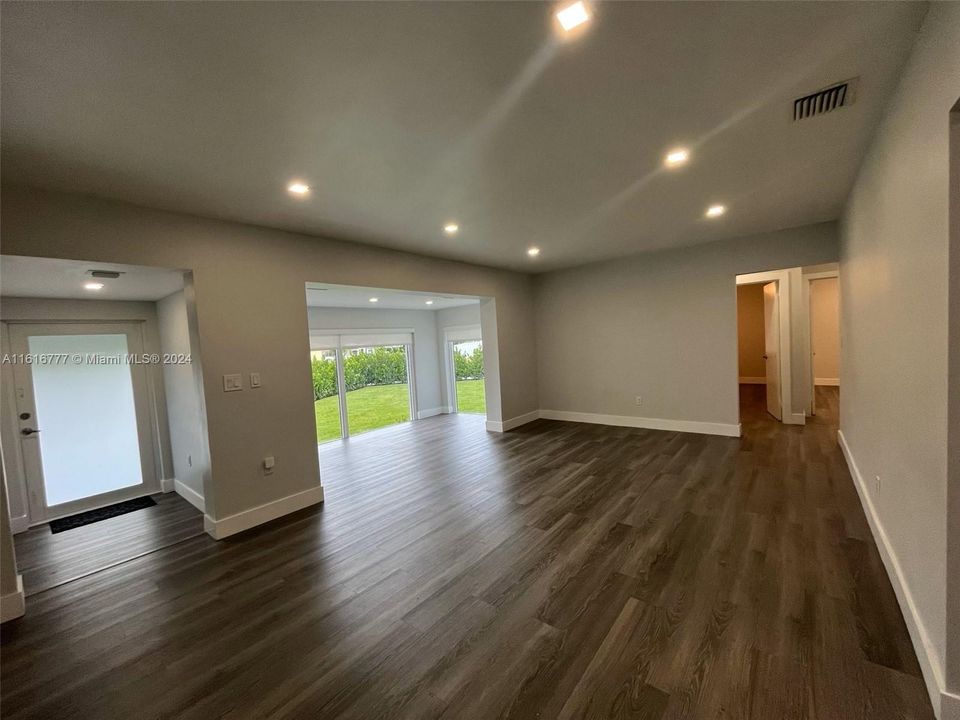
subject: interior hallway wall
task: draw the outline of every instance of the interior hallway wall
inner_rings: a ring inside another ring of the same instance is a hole
[[[960,718],[960,646],[953,657],[947,658],[947,402],[958,389],[948,387],[949,161],[949,116],[960,95],[960,3],[931,3],[915,46],[858,174],[841,220],[842,353],[841,432],[852,468],[859,472],[861,496],[903,610],[935,708],[948,699],[947,672],[952,672],[953,710]],[[960,613],[954,604],[953,633],[960,633]]]
[[[839,285],[837,278],[824,278],[810,281],[810,328],[814,378],[817,385],[839,385],[840,369]]]
[[[765,379],[766,373],[764,356],[765,352],[764,305],[762,284],[737,285],[737,320],[739,375],[742,382],[755,381]]]
[[[163,353],[192,356],[189,364],[169,363],[163,365],[176,491],[200,510],[204,510],[204,482],[209,473],[202,389],[202,373],[199,365],[200,359],[191,340],[186,291],[181,290],[156,302],[160,342]]]

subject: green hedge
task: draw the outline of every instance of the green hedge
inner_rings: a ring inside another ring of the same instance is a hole
[[[377,347],[372,353],[360,353],[346,356],[344,366],[345,381],[347,392],[369,386],[394,384],[407,382],[407,372],[404,348]],[[332,359],[328,360],[312,358],[312,375],[315,400],[337,395],[336,364]],[[480,379],[485,378],[482,348],[477,347],[470,356],[454,352],[455,375],[457,380]]]
[[[369,386],[395,384],[407,382],[407,369],[404,348],[377,347],[371,353],[358,353],[347,356],[344,362],[344,371],[346,390],[350,391]],[[324,360],[312,358],[312,371],[315,401],[336,394],[336,366],[333,360]]]
[[[476,347],[471,355],[466,355],[459,352],[454,353],[455,376],[457,380],[480,379],[485,377],[484,371],[483,352],[482,347]]]

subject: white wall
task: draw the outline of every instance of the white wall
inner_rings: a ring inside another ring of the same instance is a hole
[[[0,301],[0,321],[32,321],[43,322],[62,320],[91,321],[127,321],[142,322],[144,330],[144,352],[160,353],[156,306],[153,302],[16,298],[3,297]],[[11,391],[14,385],[11,365],[3,365],[0,369],[0,380],[5,391],[0,398],[5,410],[0,421],[0,437],[2,441],[7,472],[11,520],[15,533],[26,529],[28,513],[27,496],[19,439],[19,427],[16,417],[14,399]],[[174,472],[170,445],[163,371],[159,365],[148,365],[147,372],[153,396],[151,401],[154,455],[153,459],[157,477],[163,479],[172,478]],[[9,352],[9,336],[6,322],[0,324],[0,343],[3,352]]]
[[[939,705],[946,667],[946,570],[948,287],[948,116],[960,93],[960,3],[933,3],[893,98],[862,165],[842,217],[840,271],[842,292],[841,321],[843,381],[841,427],[850,457],[864,481],[860,490],[908,623],[935,707]]]
[[[749,237],[638,256],[537,276],[537,339],[541,408],[558,411],[715,424],[735,429],[739,421],[736,290],[735,275],[834,261],[837,253],[835,224],[825,223]],[[634,404],[637,394],[643,398],[641,407]]]
[[[162,352],[175,355],[190,354],[191,364],[167,363],[163,367],[168,412],[169,426],[176,492],[200,509],[204,510],[204,483],[209,471],[201,366],[199,356],[191,342],[191,331],[188,313],[187,290],[183,290],[157,301],[157,310],[159,337]]]
[[[204,491],[210,533],[220,536],[254,520],[260,522],[318,500],[322,496],[310,383],[309,345],[304,287],[306,282],[355,285],[493,298],[481,310],[488,372],[498,371],[497,383],[489,382],[488,415],[497,421],[535,411],[538,404],[531,279],[526,275],[311,236],[148,209],[93,198],[18,187],[3,188],[3,246],[6,254],[66,258],[192,270],[209,436],[211,482]],[[263,385],[258,391],[223,392],[224,373],[261,373]],[[269,478],[263,475],[262,462],[267,455],[276,457],[276,466]]]
[[[372,329],[412,329],[414,334],[414,361],[416,388],[416,396],[418,416],[425,417],[441,413],[442,402],[437,330],[435,311],[423,310],[329,308],[309,307],[308,313],[310,331]]]

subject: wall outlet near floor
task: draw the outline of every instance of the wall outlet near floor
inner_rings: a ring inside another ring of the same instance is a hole
[[[642,405],[642,397],[641,395],[637,395],[636,397],[635,395],[635,403],[638,407]]]
[[[270,474],[273,472],[275,465],[275,459],[272,455],[264,458],[262,466],[263,468],[263,474],[266,475]]]
[[[875,491],[878,495],[881,489],[881,478],[878,474],[875,477]]]

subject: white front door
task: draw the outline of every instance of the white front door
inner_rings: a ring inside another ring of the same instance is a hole
[[[154,464],[147,366],[141,362],[143,352],[142,329],[139,323],[82,323],[27,324],[11,323],[10,332],[18,426],[27,487],[31,523],[38,523],[160,490]]]
[[[763,285],[764,307],[765,360],[766,382],[766,398],[768,412],[778,420],[782,420],[780,353],[780,328],[778,286],[777,282],[771,282]]]

